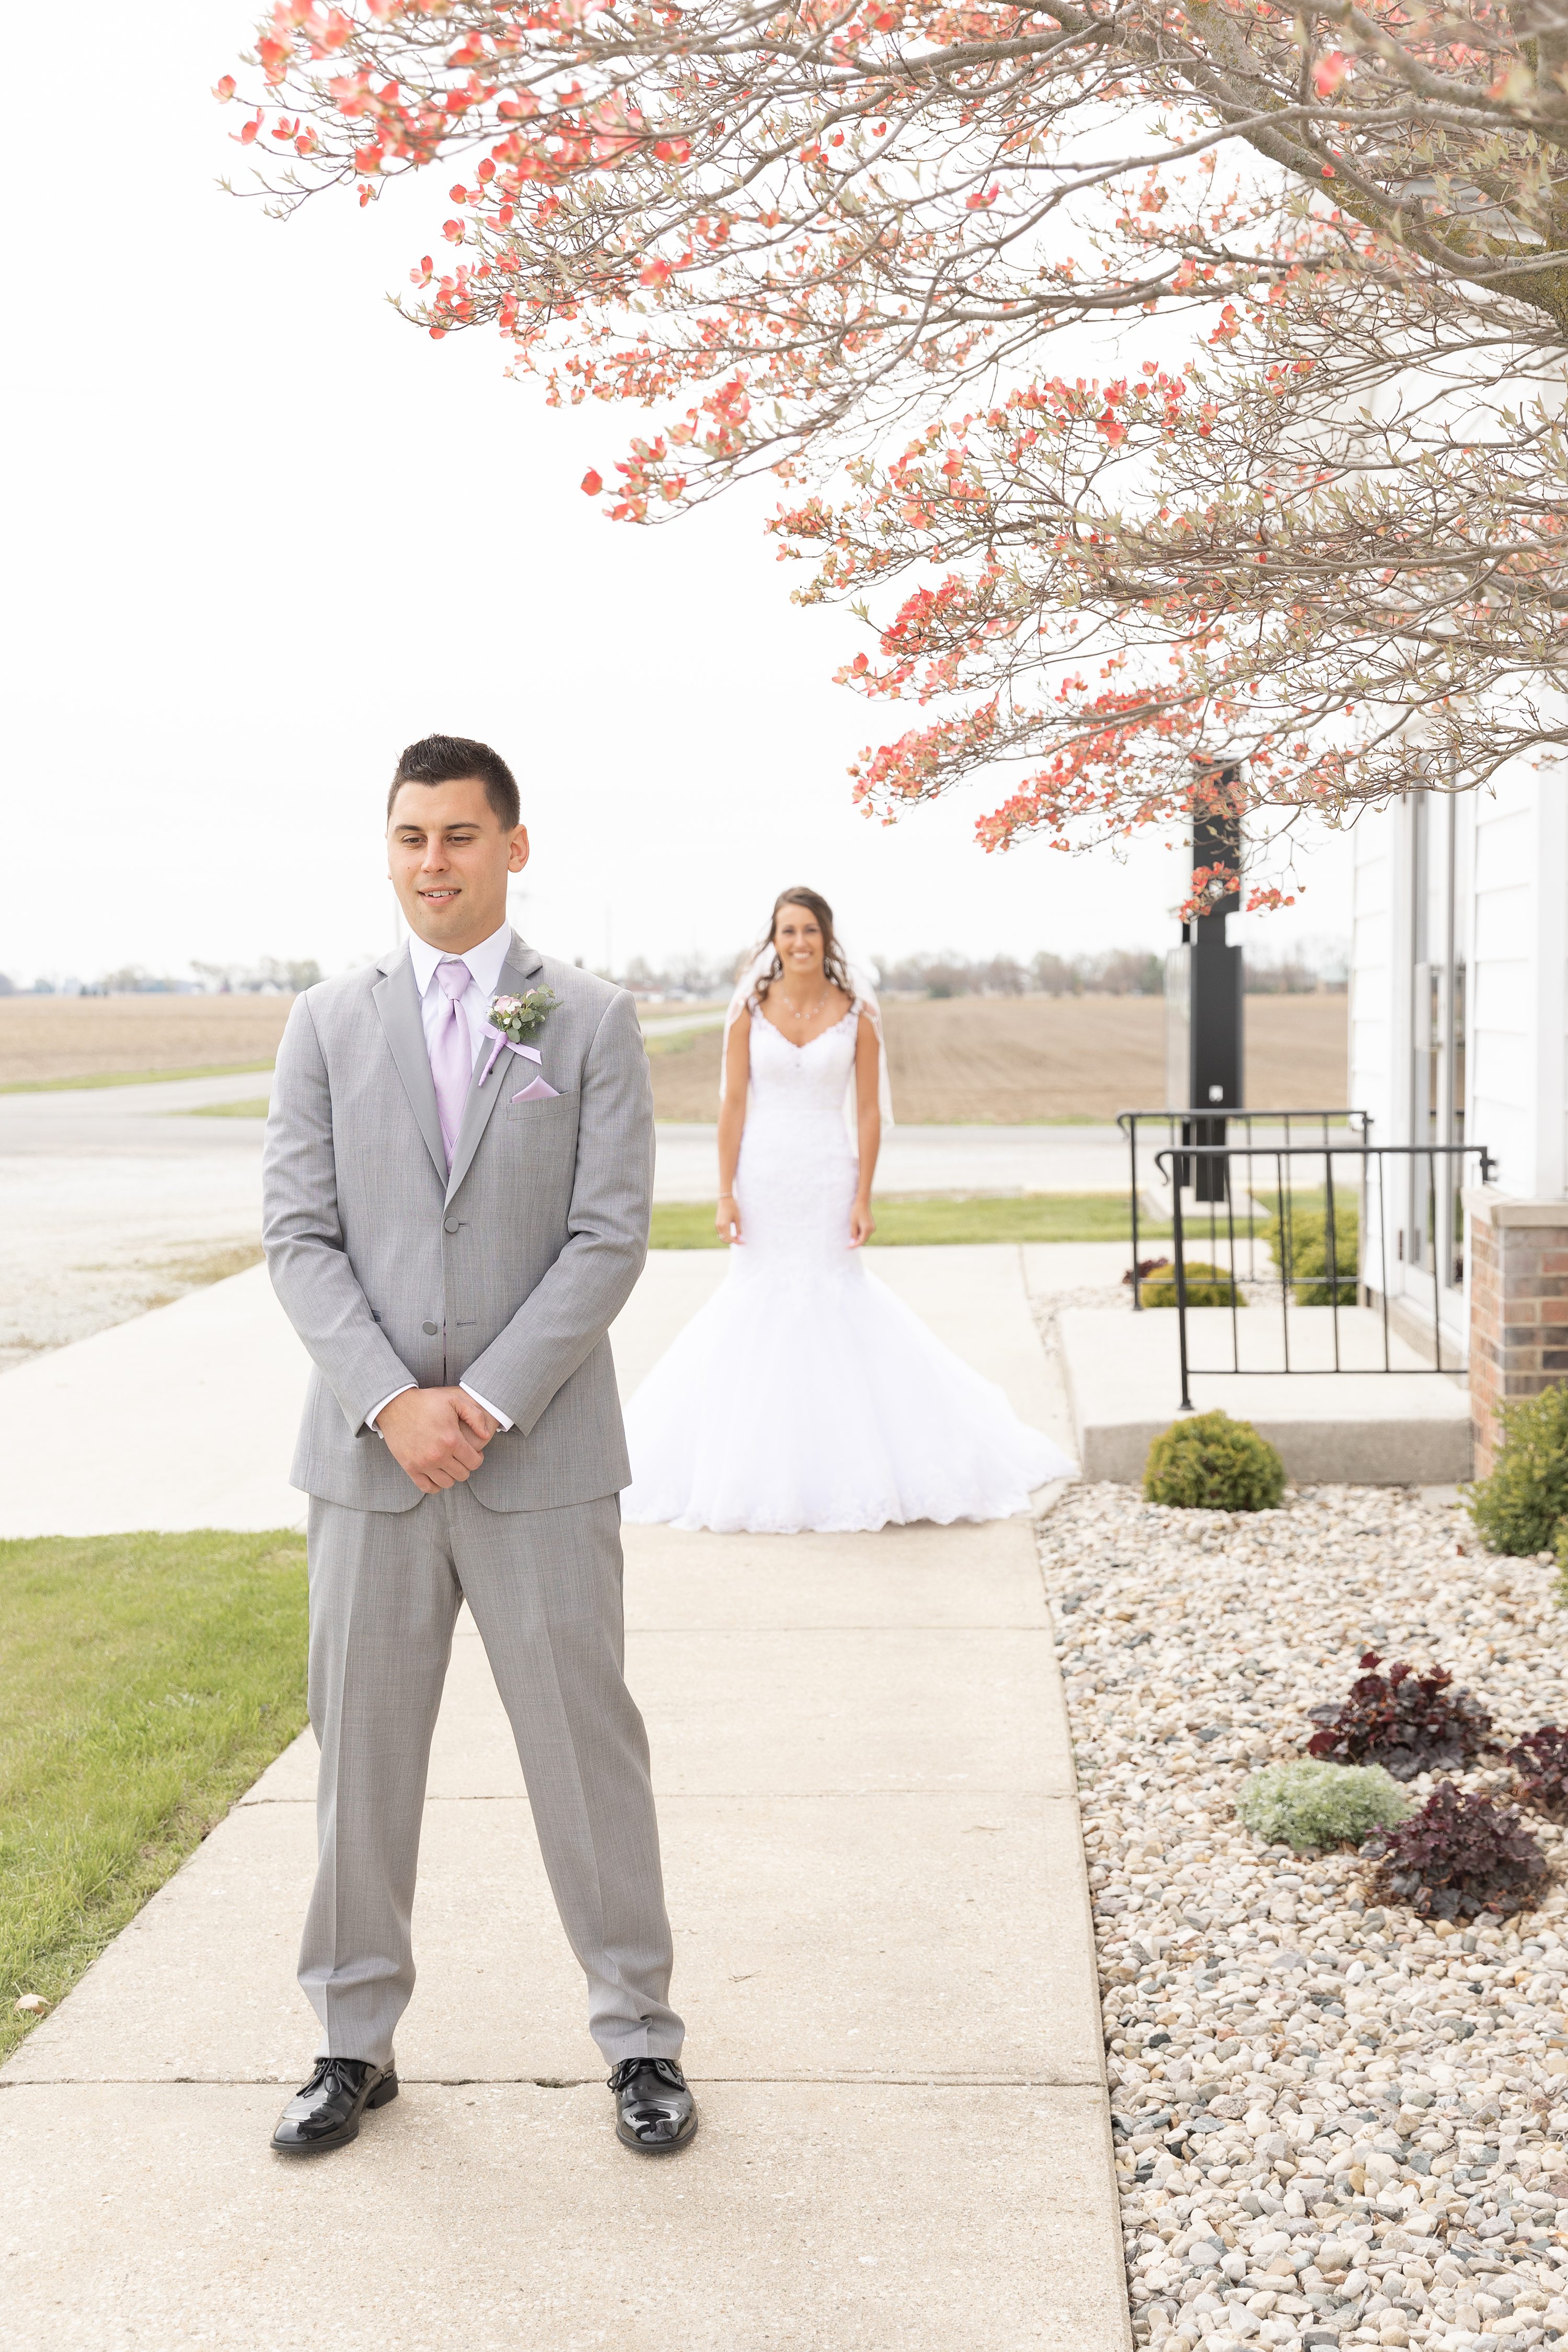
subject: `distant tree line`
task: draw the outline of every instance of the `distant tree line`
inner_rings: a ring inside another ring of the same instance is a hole
[[[286,960],[265,958],[254,966],[217,965],[193,961],[190,967],[205,993],[263,992],[299,993],[321,982],[324,974],[315,959]]]
[[[188,968],[194,978],[155,973],[139,965],[128,965],[105,974],[94,982],[36,980],[26,992],[6,974],[0,973],[0,997],[22,993],[101,996],[127,994],[203,994],[253,993],[296,994],[319,982],[324,975],[314,959],[283,960],[265,958],[254,965],[216,965],[193,961]]]
[[[1149,950],[1118,949],[1065,957],[1043,950],[1026,962],[1007,954],[972,959],[952,951],[878,960],[877,968],[884,992],[941,999],[963,996],[1163,995],[1163,956]],[[317,961],[265,959],[249,965],[191,962],[192,979],[161,975],[136,965],[123,966],[91,983],[36,982],[30,992],[101,995],[133,993],[299,993],[323,977]],[[620,983],[638,994],[686,1001],[726,996],[744,957],[705,958],[693,954],[657,969],[639,955],[618,975]],[[1297,994],[1345,990],[1342,962],[1331,954],[1316,960],[1301,953],[1247,954],[1246,989],[1254,994]],[[18,984],[0,972],[0,997],[20,993]]]
[[[1301,954],[1280,954],[1273,959],[1249,950],[1245,957],[1246,988],[1249,994],[1345,993],[1349,983],[1344,956],[1332,952],[1317,961]]]
[[[1164,958],[1154,950],[1126,948],[1066,957],[1043,950],[1026,962],[1007,953],[975,959],[950,950],[876,961],[883,991],[940,999],[968,995],[1163,995]],[[742,957],[706,959],[694,955],[657,969],[642,957],[633,959],[619,976],[620,983],[639,994],[684,999],[727,996]],[[1246,985],[1249,993],[1297,994],[1344,990],[1343,961],[1331,949],[1314,956],[1300,952],[1247,952]]]
[[[949,951],[880,961],[881,982],[885,991],[945,998],[965,995],[1160,995],[1163,989],[1163,960],[1152,951],[1124,948],[1070,957],[1042,950],[1026,963],[1009,954],[971,959]]]
[[[881,961],[881,980],[884,990],[942,998],[963,995],[1163,995],[1164,958],[1148,950],[1117,949],[1066,957],[1042,950],[1026,963],[1008,954],[972,960],[951,952]],[[1326,971],[1300,953],[1249,954],[1246,958],[1246,986],[1249,993],[1288,994],[1312,993],[1323,988],[1342,990],[1346,982],[1331,958]]]
[[[746,958],[741,953],[706,959],[694,952],[656,969],[642,956],[634,957],[617,977],[619,984],[637,994],[681,999],[727,997],[734,986],[736,974]]]

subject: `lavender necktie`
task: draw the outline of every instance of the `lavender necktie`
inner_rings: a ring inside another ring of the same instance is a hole
[[[473,1056],[468,1025],[460,1001],[472,981],[466,961],[447,957],[438,963],[436,976],[446,999],[430,1048],[430,1060],[447,1162],[450,1169],[472,1075]]]

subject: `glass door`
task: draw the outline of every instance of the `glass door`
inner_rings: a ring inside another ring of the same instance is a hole
[[[1468,803],[1453,793],[1423,793],[1412,801],[1413,859],[1412,1143],[1434,1145],[1463,1144],[1465,1138],[1468,995]],[[1411,1160],[1406,1260],[1451,1295],[1463,1290],[1464,1224],[1459,1163],[1416,1157]]]

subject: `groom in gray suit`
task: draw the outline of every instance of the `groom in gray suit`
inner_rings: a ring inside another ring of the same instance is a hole
[[[668,2003],[671,1955],[644,1724],[624,1684],[619,1491],[630,1478],[607,1331],[646,1260],[653,1159],[652,1092],[635,1006],[625,991],[526,947],[506,923],[507,883],[530,855],[513,775],[486,744],[437,735],[404,751],[387,801],[389,871],[412,936],[407,949],[296,999],[278,1059],[264,1169],[264,1238],[273,1286],[314,1364],[291,1478],[310,1496],[310,1716],[321,1746],[318,1871],[302,1940],[300,1979],[321,2022],[321,2054],[310,2080],[283,2111],[272,2145],[289,2155],[321,2152],[355,2137],[363,2113],[397,2096],[393,2034],[414,1986],[410,1924],[428,1757],[458,1609],[468,1601],[514,1732],[542,1854],[564,1929],[587,1980],[590,2030],[610,2063],[618,2137],[651,2154],[680,2148],[698,2121],[679,2061],[684,2028]]]

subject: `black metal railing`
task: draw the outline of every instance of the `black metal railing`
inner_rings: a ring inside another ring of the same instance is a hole
[[[1424,1231],[1435,1231],[1440,1166],[1445,1189],[1458,1195],[1467,1159],[1478,1164],[1483,1185],[1496,1163],[1479,1144],[1375,1146],[1363,1140],[1357,1142],[1220,1146],[1184,1141],[1154,1153],[1155,1169],[1171,1183],[1173,1260],[1162,1286],[1171,1290],[1178,1324],[1182,1410],[1191,1411],[1191,1377],[1415,1372],[1450,1374],[1461,1367],[1451,1346],[1444,1362],[1441,1282],[1431,1273],[1431,1363],[1394,1362],[1390,1318],[1389,1237],[1414,1230],[1413,1207],[1425,1200]],[[1279,1363],[1243,1363],[1241,1314],[1278,1295]],[[1229,1363],[1193,1363],[1189,1316],[1199,1307],[1228,1308]],[[1207,1161],[1222,1196],[1196,1222],[1207,1261],[1189,1255],[1194,1219],[1183,1206],[1182,1161],[1193,1170]],[[1347,1362],[1342,1317],[1360,1303],[1363,1287],[1376,1290],[1380,1309],[1379,1345],[1371,1353],[1357,1346]],[[1327,1308],[1331,1362],[1300,1360],[1308,1330],[1319,1339],[1321,1354],[1322,1324],[1303,1326],[1302,1316]],[[1259,1237],[1268,1242],[1269,1265],[1260,1275],[1256,1254]],[[1271,1168],[1273,1183],[1258,1187],[1256,1170],[1259,1161]],[[1134,1300],[1148,1287],[1134,1262]],[[1368,1243],[1375,1229],[1375,1274],[1368,1260]],[[1335,1161],[1352,1163],[1349,1177],[1336,1175]],[[1312,1182],[1314,1160],[1321,1166],[1321,1182]]]
[[[1231,1172],[1226,1152],[1265,1150],[1278,1138],[1287,1149],[1317,1129],[1321,1139],[1318,1149],[1329,1150],[1333,1129],[1349,1129],[1356,1150],[1365,1144],[1373,1123],[1368,1113],[1350,1108],[1258,1111],[1187,1109],[1129,1110],[1117,1115],[1117,1124],[1128,1139],[1131,1169],[1131,1207],[1134,1308],[1142,1308],[1142,1285],[1138,1277],[1141,1193],[1146,1178],[1140,1166],[1140,1129],[1164,1129],[1164,1151],[1176,1151],[1174,1192],[1189,1187],[1201,1195],[1194,1207],[1206,1211],[1211,1236],[1216,1241],[1229,1193]],[[1233,1146],[1228,1136],[1231,1128],[1243,1130],[1244,1143]],[[1142,1146],[1146,1158],[1152,1150],[1146,1139]],[[1249,1225],[1247,1237],[1250,1247],[1255,1238]]]

